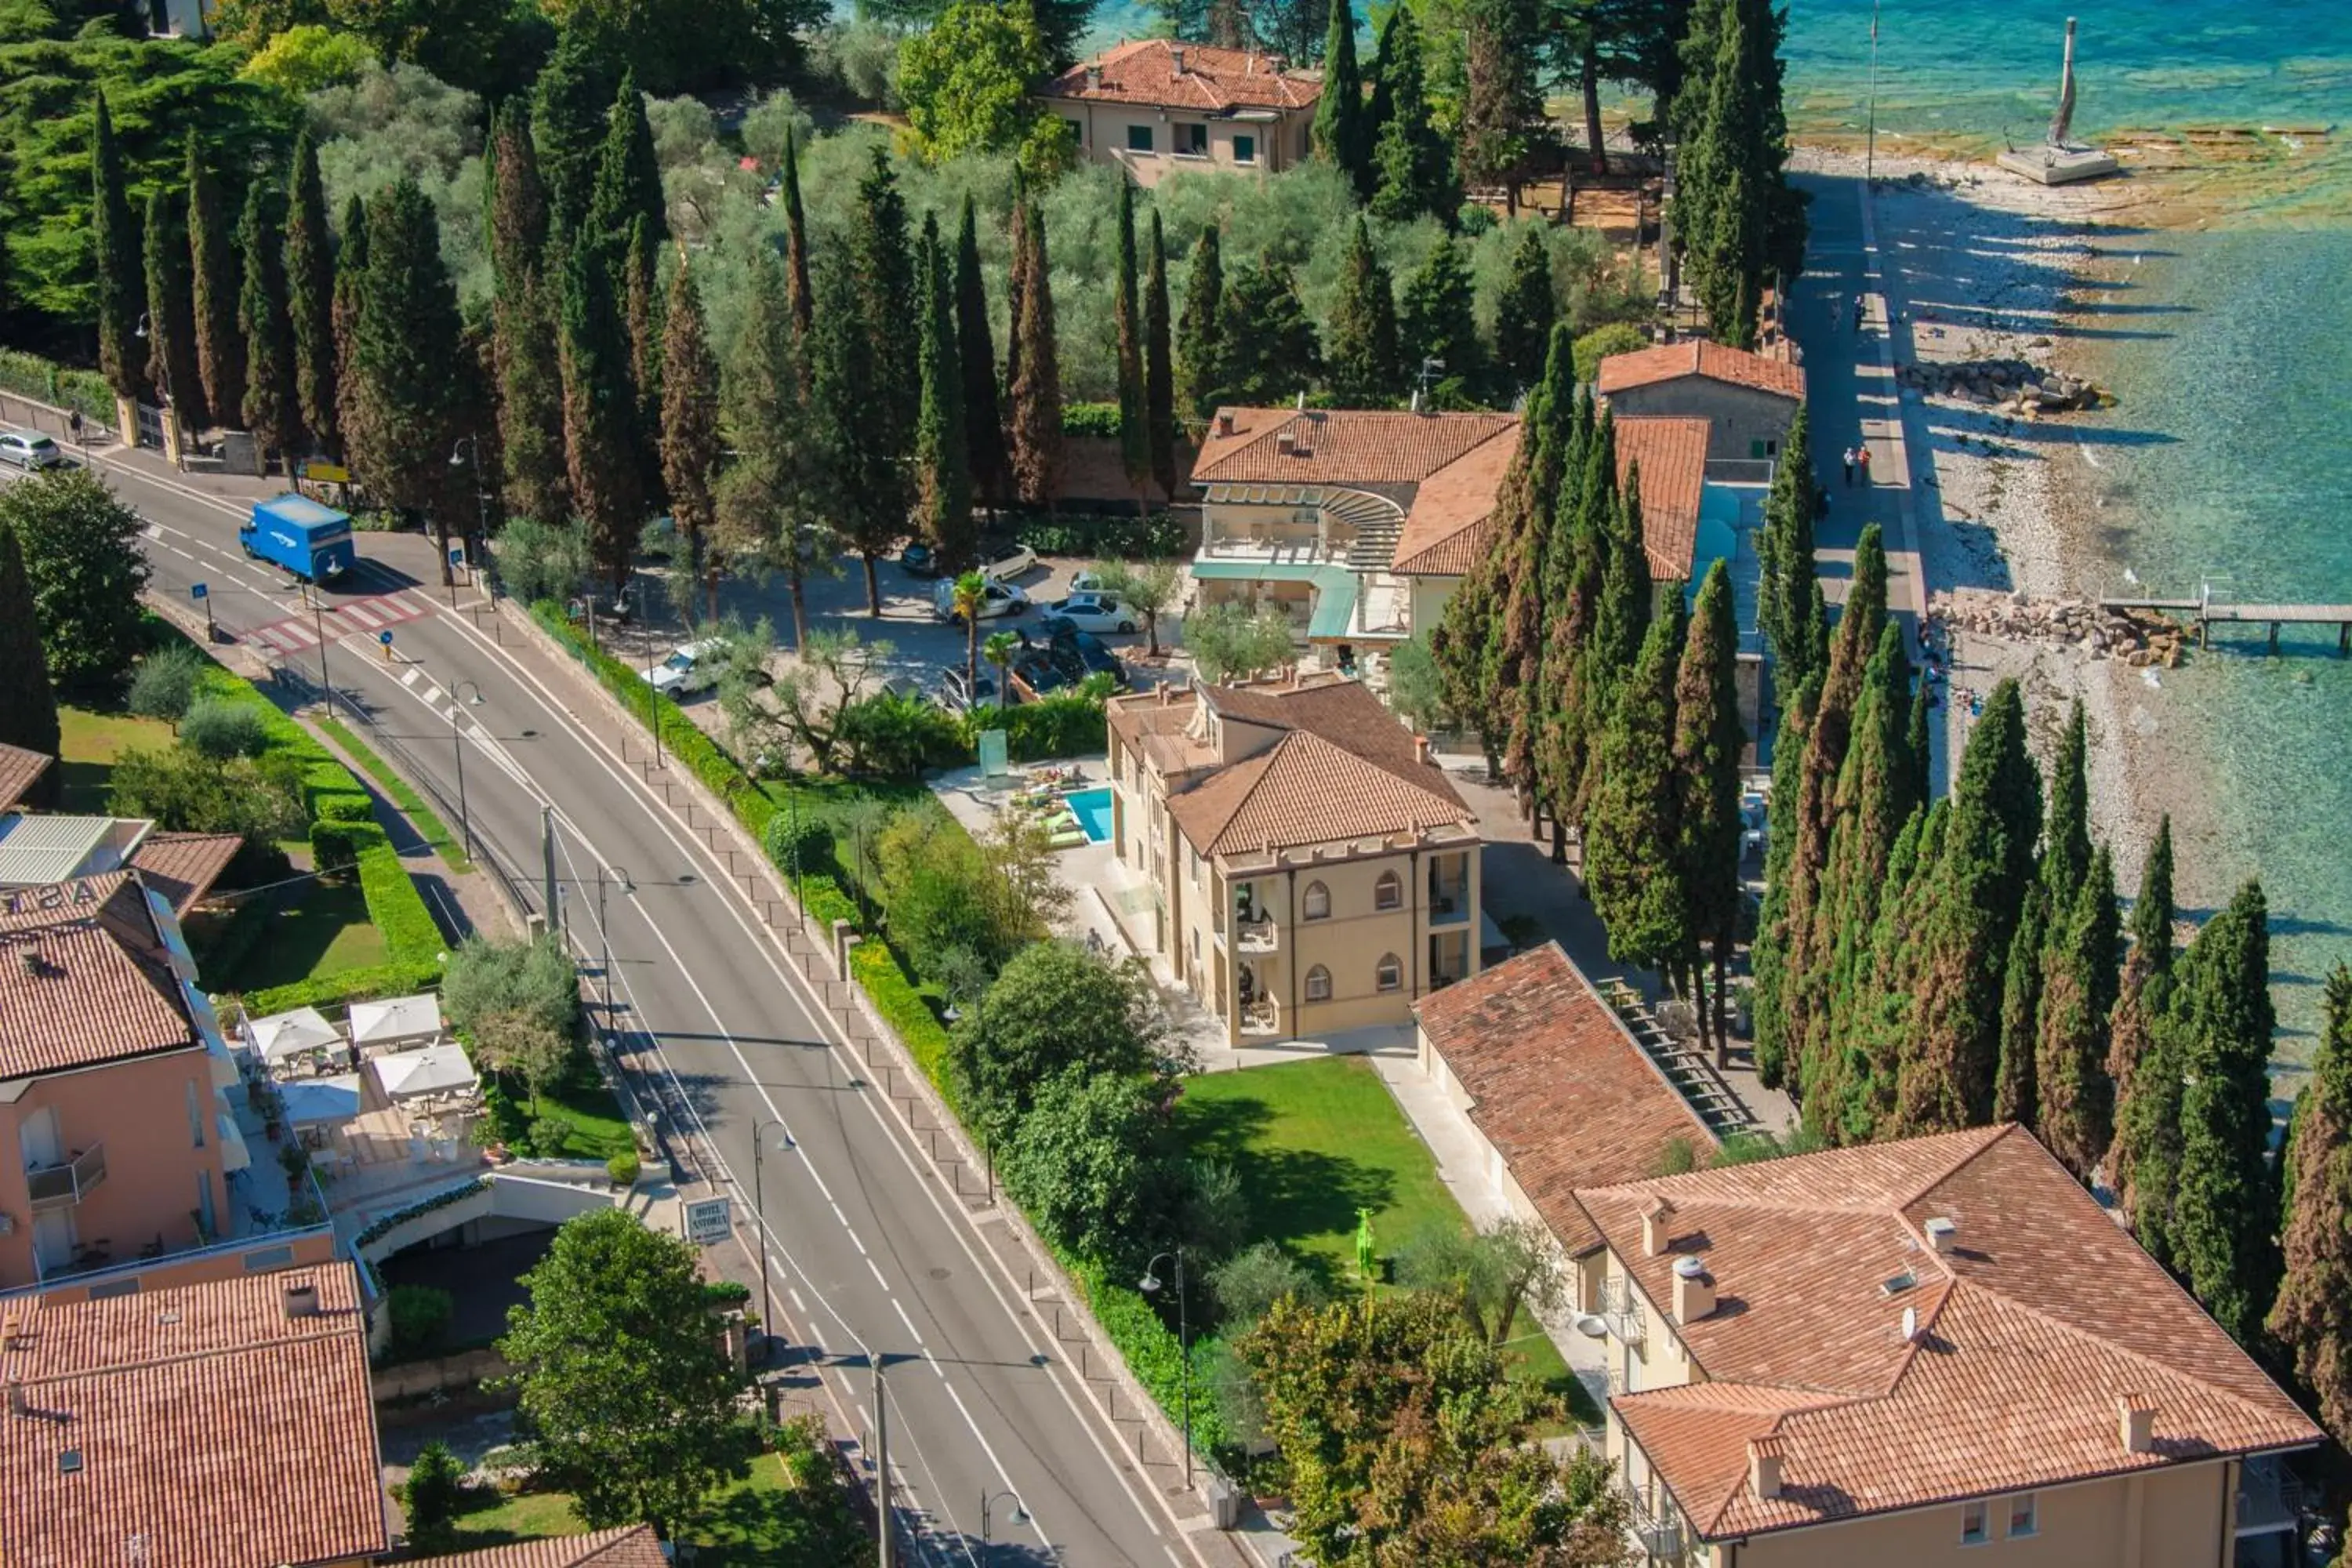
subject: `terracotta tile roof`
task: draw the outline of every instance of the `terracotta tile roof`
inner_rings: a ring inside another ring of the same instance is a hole
[[[1691,575],[1708,446],[1709,423],[1706,418],[1660,416],[1620,416],[1612,418],[1618,477],[1621,484],[1637,465],[1639,469],[1644,546],[1654,581],[1683,581]]]
[[[145,837],[130,860],[149,888],[167,900],[176,913],[184,914],[205,898],[243,844],[236,835],[154,832]]]
[[[52,759],[40,752],[0,742],[0,810],[5,810],[19,802],[52,764]]]
[[[1395,547],[1392,570],[1399,574],[1465,575],[1483,559],[1479,547],[1491,540],[1491,530],[1480,528],[1491,516],[1504,475],[1518,446],[1516,427],[1496,433],[1420,483]]]
[[[52,886],[0,889],[0,1079],[84,1067],[112,1059],[201,1046],[184,1006],[165,948],[135,875],[120,871]],[[27,967],[26,953],[37,954],[37,965]]]
[[[1339,677],[1199,689],[1192,700],[1173,710],[1190,716],[1202,702],[1227,721],[1276,731],[1270,742],[1169,797],[1168,808],[1186,837],[1202,855],[1233,854],[1454,826],[1475,827],[1475,818],[1437,764],[1421,761],[1413,739],[1360,682]]]
[[[11,1568],[76,1568],[138,1560],[161,1564],[304,1564],[369,1556],[389,1549],[364,1327],[353,1267],[341,1264],[83,1302],[33,1297],[5,1303],[16,1334],[0,1355],[0,1373],[22,1385],[28,1415],[0,1419],[0,1533]],[[286,1317],[283,1291],[297,1279],[315,1283],[320,1300],[315,1315]],[[126,1555],[131,1541],[143,1542],[143,1554]]]
[[[1484,442],[1517,426],[1517,416],[1500,413],[1447,413],[1238,407],[1220,409],[1196,457],[1192,475],[1192,484],[1288,482],[1349,486],[1419,484]],[[1286,430],[1297,438],[1292,452],[1281,452],[1279,437]],[[1232,417],[1234,432],[1222,434],[1222,420]]]
[[[1801,400],[1806,393],[1803,369],[1789,362],[1701,340],[1686,341],[1606,357],[1601,363],[1596,377],[1597,391],[1603,395],[1694,375]]]
[[[530,1540],[466,1552],[414,1561],[407,1568],[670,1568],[651,1525],[639,1524],[582,1535]]]
[[[1577,1199],[1652,1303],[1671,1304],[1671,1264],[1685,1254],[1704,1258],[1718,1293],[1716,1311],[1677,1329],[1700,1382],[1615,1398],[1611,1405],[1703,1539],[1723,1539],[2211,1458],[2313,1446],[2323,1435],[2027,1132],[2007,1125],[1578,1192]],[[1782,1495],[1761,1500],[1747,1486],[1746,1443],[1769,1435],[1784,1451]],[[2156,1411],[2152,1450],[2127,1452],[2119,1436],[2117,1401],[2129,1394]],[[1659,1195],[1672,1202],[1667,1256],[1643,1257],[1641,1210]],[[1953,1251],[1934,1253],[1924,1230],[1930,1217],[1958,1226]],[[1903,1308],[1914,1309],[1920,1332],[1904,1341]],[[1885,1285],[1907,1273],[1915,1282],[1890,1293]]]
[[[1281,69],[1278,58],[1270,54],[1154,38],[1122,43],[1063,73],[1038,89],[1041,97],[1077,101],[1122,102],[1217,113],[1243,108],[1301,109],[1313,105],[1321,92],[1320,74]],[[1088,69],[1099,69],[1099,85],[1088,86]],[[1176,71],[1176,50],[1183,52],[1183,73]]]
[[[1571,1257],[1598,1246],[1601,1234],[1573,1197],[1574,1189],[1635,1179],[1654,1172],[1670,1144],[1679,1139],[1702,1158],[1717,1142],[1704,1121],[1648,1058],[1559,945],[1551,942],[1425,998],[1416,1008],[1422,1030],[1470,1099],[1469,1119],[1502,1156],[1512,1177]]]

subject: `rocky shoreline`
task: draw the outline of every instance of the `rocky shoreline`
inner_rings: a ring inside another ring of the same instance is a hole
[[[1940,624],[1969,635],[2068,646],[2090,660],[2113,658],[2133,668],[2178,668],[2186,660],[2193,633],[2159,612],[2143,609],[2108,609],[2078,595],[2046,601],[1985,589],[1962,588],[1934,593],[1929,603],[1930,613]]]

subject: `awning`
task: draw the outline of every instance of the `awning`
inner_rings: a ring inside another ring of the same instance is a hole
[[[373,1058],[368,1065],[387,1099],[396,1100],[456,1090],[467,1090],[478,1087],[478,1079],[462,1049],[455,1044],[442,1044],[416,1051],[389,1054]]]
[[[232,1112],[224,1109],[217,1110],[215,1119],[222,1149],[223,1172],[230,1173],[247,1168],[251,1163],[249,1150],[240,1127]]]
[[[1343,638],[1349,635],[1355,613],[1360,584],[1356,574],[1343,570],[1326,568],[1335,579],[1317,582],[1317,595],[1307,632],[1310,642]]]
[[[268,1061],[275,1062],[312,1050],[340,1045],[343,1037],[317,1009],[307,1006],[257,1019],[248,1019],[243,1026],[246,1041]]]
[[[279,1086],[289,1121],[294,1125],[341,1123],[352,1121],[361,1111],[360,1082],[356,1074],[341,1074],[325,1078],[292,1080]]]
[[[348,1011],[352,1044],[362,1047],[419,1045],[437,1039],[443,1030],[436,995],[427,993],[373,1002],[353,1003]]]

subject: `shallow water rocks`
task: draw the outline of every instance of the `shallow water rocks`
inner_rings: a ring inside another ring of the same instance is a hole
[[[2184,629],[2152,611],[2108,611],[2084,598],[2032,599],[2021,594],[1979,588],[1960,588],[1934,595],[1929,613],[1948,626],[1978,635],[2071,647],[2089,658],[2116,658],[2134,667],[2178,668],[2185,657],[2188,635]]]

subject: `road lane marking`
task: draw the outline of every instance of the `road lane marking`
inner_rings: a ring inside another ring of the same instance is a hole
[[[908,1331],[918,1344],[928,1345],[924,1337],[916,1326],[897,1296],[893,1296],[890,1302]],[[937,1362],[931,1363],[936,1367]]]

